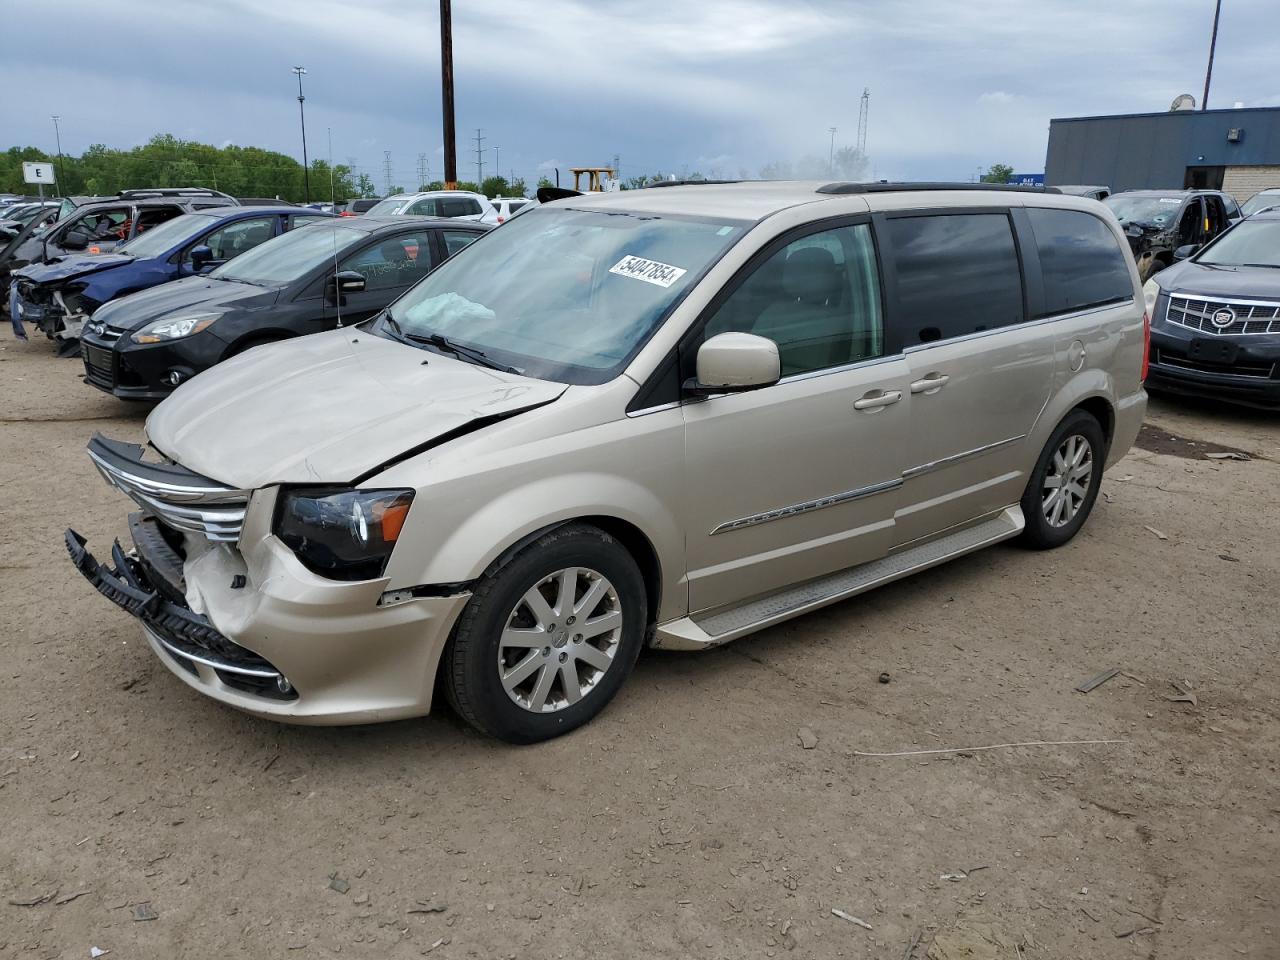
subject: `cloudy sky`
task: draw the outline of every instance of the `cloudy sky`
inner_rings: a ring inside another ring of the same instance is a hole
[[[1042,171],[1050,117],[1164,110],[1177,93],[1201,94],[1213,0],[1027,0],[1023,3],[931,0],[454,0],[459,175],[475,174],[474,128],[483,128],[486,172],[499,167],[530,178],[557,166],[604,164],[619,155],[624,176],[659,171],[723,176],[756,175],[763,164],[826,155],[834,125],[837,146],[854,143],[862,88],[871,88],[868,149],[877,178],[966,179],[993,162],[1008,162],[1020,172]],[[352,158],[382,186],[384,151],[390,151],[393,183],[412,187],[421,153],[434,179],[441,171],[438,3],[426,0],[58,0],[56,17],[42,4],[2,0],[4,84],[0,84],[0,148],[31,143],[53,151],[52,113],[62,116],[63,149],[77,154],[93,142],[129,147],[160,131],[213,144],[238,143],[300,154],[294,64],[305,64],[309,150],[313,158],[327,154],[329,131],[336,163]],[[1210,106],[1280,105],[1280,1],[1225,0]]]

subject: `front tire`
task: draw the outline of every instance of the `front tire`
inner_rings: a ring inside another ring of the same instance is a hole
[[[648,617],[645,583],[633,558],[620,543],[603,531],[584,524],[571,524],[551,530],[482,577],[457,624],[442,661],[446,694],[457,712],[478,730],[511,743],[527,744],[559,736],[588,722],[608,704],[630,673],[643,642]]]
[[[1021,507],[1026,523],[1021,542],[1035,549],[1055,548],[1069,542],[1084,524],[1096,500],[1101,481],[1106,453],[1106,439],[1097,418],[1082,410],[1075,410],[1066,417],[1050,437],[1032,473],[1021,501]]]

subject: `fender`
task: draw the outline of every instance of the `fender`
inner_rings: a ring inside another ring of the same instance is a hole
[[[436,540],[431,529],[413,534],[415,540],[424,535],[433,542],[425,558],[420,550],[394,554],[387,572],[390,590],[420,584],[471,582],[481,576],[494,561],[529,536],[553,525],[597,515],[624,522],[642,532],[655,552],[661,573],[659,621],[688,614],[688,594],[685,577],[683,529],[671,505],[662,501],[647,485],[622,475],[594,472],[578,472],[543,477],[510,489],[491,500],[473,506],[473,512],[454,521],[443,540]],[[416,506],[429,527],[433,507],[430,487]],[[452,495],[443,493],[438,502],[441,506],[449,503]],[[583,497],[584,491],[591,491],[590,500]]]

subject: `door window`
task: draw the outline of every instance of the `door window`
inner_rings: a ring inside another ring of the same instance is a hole
[[[429,230],[387,238],[352,255],[338,265],[339,271],[354,270],[366,278],[366,290],[381,290],[407,286],[420,280],[431,269],[430,238]]]
[[[410,205],[404,212],[405,214],[427,216],[437,216],[441,215],[437,211],[436,198],[424,198]]]
[[[475,215],[480,215],[482,211],[480,204],[476,199],[469,197],[440,197],[437,204],[439,215],[448,218]]]
[[[271,238],[273,234],[276,217],[272,215],[235,221],[207,235],[202,242],[212,250],[214,260],[229,260]],[[189,249],[185,258],[190,261]]]
[[[445,244],[446,252],[446,257],[451,256],[478,238],[481,234],[473,231],[451,230],[442,230],[441,234]]]
[[[153,208],[144,208],[139,210],[136,220],[135,235],[140,234],[149,229],[183,214],[183,209],[176,207],[157,207]]]
[[[1132,299],[1134,294],[1126,258],[1110,228],[1097,217],[1076,210],[1029,208],[1026,212],[1034,233],[1043,279],[1045,302],[1042,316]]]
[[[130,219],[130,207],[120,207],[96,210],[85,214],[84,218],[68,229],[66,236],[75,236],[87,242],[104,241],[115,241],[121,239],[120,230]]]
[[[778,346],[783,377],[833,367],[883,355],[883,331],[879,283],[873,241],[867,224],[858,224],[806,235],[786,245],[753,271],[716,310],[704,327],[704,339],[726,332],[745,332],[772,339]]]
[[[1228,224],[1226,210],[1221,198],[1217,196],[1205,196],[1203,200],[1206,212],[1206,241],[1224,230]]]
[[[1020,323],[1025,318],[1019,260],[1008,215],[1000,214],[955,214],[905,217],[887,221],[897,275],[899,316],[894,321],[902,326],[905,345],[941,340]]]

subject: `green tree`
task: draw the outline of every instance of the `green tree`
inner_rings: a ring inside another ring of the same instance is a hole
[[[501,197],[509,195],[510,186],[506,178],[499,176],[491,176],[484,179],[480,186],[479,192],[483,193],[487,198]]]
[[[1014,174],[1014,168],[1006,164],[1000,163],[996,163],[989,167],[987,173],[982,175],[981,182],[985,183],[1000,184],[1008,183]]]
[[[536,187],[539,189],[544,188],[551,188],[555,186],[554,182],[546,175],[539,176]]]
[[[844,180],[857,181],[862,180],[866,177],[869,164],[866,156],[855,148],[846,146],[835,151],[833,159],[833,171],[836,176]]]
[[[360,173],[356,185],[356,194],[359,198],[370,199],[380,196],[368,174]]]

